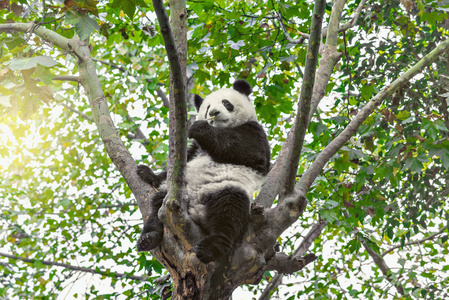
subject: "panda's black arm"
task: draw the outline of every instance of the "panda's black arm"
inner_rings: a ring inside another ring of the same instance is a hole
[[[266,135],[261,125],[254,121],[247,122],[239,126],[232,128],[219,128],[210,126],[207,121],[198,121],[193,124],[189,130],[189,137],[194,138],[202,149],[208,153],[214,161],[221,163],[230,163],[250,167],[263,174],[267,174],[269,170],[270,150]]]
[[[138,165],[137,168],[137,173],[141,179],[153,186],[153,187],[158,188],[162,182],[166,179],[167,173],[168,172],[164,171],[158,174],[155,174],[148,166],[144,165]]]

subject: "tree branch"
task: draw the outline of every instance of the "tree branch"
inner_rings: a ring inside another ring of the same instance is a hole
[[[364,0],[360,1],[358,8],[357,8],[351,21],[348,22],[339,27],[338,31],[341,32],[346,30],[350,28],[355,26],[367,1],[368,0]]]
[[[433,62],[449,48],[449,39],[447,39],[417,63],[389,85],[384,88],[373,98],[367,103],[342,132],[320,153],[314,162],[304,174],[299,181],[296,187],[298,194],[304,197],[307,191],[324,166],[329,160],[357,131],[359,127],[374,110],[381,104],[383,100],[389,97],[404,84],[409,81],[422,70]]]
[[[148,217],[150,208],[149,197],[155,193],[151,187],[138,176],[136,171],[137,165],[119,137],[109,112],[108,104],[104,95],[96,72],[95,65],[90,54],[89,46],[77,38],[68,39],[54,32],[43,27],[34,28],[34,33],[43,39],[61,48],[74,56],[77,60],[80,74],[79,79],[86,92],[99,133],[108,154],[114,164],[121,173],[134,195],[144,218]],[[30,31],[33,27],[34,23],[8,23],[4,24],[0,24],[0,32],[10,30],[25,32]]]
[[[79,267],[68,264],[56,262],[47,261],[43,260],[31,259],[16,256],[4,253],[0,253],[0,256],[6,257],[10,259],[18,260],[33,264],[39,262],[47,266],[54,266],[61,267],[72,270],[77,271],[85,272],[110,277],[130,279],[142,281],[147,281],[149,276],[142,276],[130,275],[121,273],[117,273],[104,270],[86,268],[84,267]]]
[[[133,134],[129,133],[127,136],[128,138],[132,140],[135,139],[139,139],[143,141],[142,144],[146,146],[146,145],[150,144],[150,140],[144,135],[140,128],[140,126],[138,126],[134,129],[135,133]],[[134,122],[129,114],[127,112],[126,119],[126,120],[130,122]]]
[[[166,266],[168,270],[196,267],[198,263],[192,247],[192,241],[198,240],[201,234],[198,226],[190,218],[187,212],[187,201],[181,201],[184,196],[184,175],[187,158],[187,109],[185,84],[186,80],[186,26],[187,14],[185,1],[170,1],[171,26],[177,30],[173,32],[162,0],[153,0],[153,4],[159,23],[165,46],[170,67],[169,100],[170,117],[169,124],[169,153],[167,181],[169,185],[169,194],[159,212],[159,217],[167,229],[164,233],[163,253],[157,248],[158,255],[162,255],[162,262],[166,261],[166,257],[174,257],[178,259],[171,259],[169,263],[176,261],[184,267],[170,265]]]
[[[405,243],[404,246],[404,247],[406,246],[420,244],[428,240],[431,240],[439,235],[445,231],[448,227],[447,225],[445,226],[437,232],[427,237],[420,240]],[[382,257],[388,254],[394,250],[399,248],[403,248],[403,246],[401,245],[396,245],[383,252],[381,255]]]
[[[355,26],[365,5],[367,0],[363,0],[361,1],[360,1],[359,5],[356,10],[352,19],[348,22],[338,27],[337,31],[338,33],[343,32]],[[328,31],[328,28],[324,28],[323,31],[323,37],[327,35]],[[337,3],[335,3],[333,7],[333,9],[334,9]]]
[[[315,239],[320,235],[322,231],[327,225],[327,221],[321,220],[317,223],[316,223],[308,233],[299,246],[293,253],[290,257],[302,257],[306,252]],[[270,300],[270,293],[276,289],[282,282],[284,274],[278,272],[271,280],[263,292],[259,300]]]
[[[173,34],[169,23],[169,19],[162,0],[153,0],[153,5],[159,22],[161,33],[163,37],[166,51],[169,62],[171,75],[174,80],[170,83],[173,87],[171,94],[173,100],[170,104],[170,118],[169,123],[170,145],[168,176],[170,183],[170,203],[178,203],[183,196],[184,176],[184,170],[186,163],[186,156],[187,134],[186,130],[187,116],[187,112],[185,92],[184,77],[183,72]],[[172,18],[177,17],[172,15]]]
[[[114,64],[109,62],[103,61],[98,59],[92,58],[92,60],[94,60],[96,62],[107,65],[111,66],[113,68],[120,70],[122,72],[126,72],[126,69],[125,68]]]
[[[391,277],[391,270],[383,259],[366,244],[366,242],[362,241],[361,242],[362,244],[367,251],[368,253],[379,268],[388,281],[393,284],[401,295],[405,296],[405,292],[402,285],[397,281],[396,281],[392,278]]]
[[[284,173],[284,177],[280,191],[280,197],[281,199],[291,192],[294,187],[297,172],[305,135],[308,127],[308,118],[310,110],[312,94],[315,78],[316,69],[318,58],[319,48],[321,41],[321,28],[326,4],[326,0],[316,0],[315,3],[311,27],[311,31],[305,64],[304,79],[302,85],[300,96],[300,100],[298,104],[298,110],[292,130],[290,140],[292,147],[286,158],[288,162],[287,169]]]
[[[13,31],[29,33],[27,32],[33,32],[45,40],[49,42],[66,51],[70,51],[71,50],[68,45],[71,40],[68,39],[62,36],[57,33],[47,29],[43,27],[35,27],[35,22],[29,23],[10,23],[0,24],[0,32]]]
[[[305,65],[304,79],[298,104],[297,114],[292,128],[273,168],[268,175],[264,185],[256,200],[257,203],[267,207],[271,206],[277,194],[282,198],[293,190],[301,152],[306,131],[314,82],[320,42],[321,27],[326,3],[326,0],[316,0],[315,3],[311,28],[311,37],[309,40]]]
[[[346,0],[336,0],[334,3],[327,31],[326,43],[322,46],[320,64],[316,76],[316,81],[312,95],[311,106],[308,123],[309,123],[318,106],[319,103],[325,95],[325,91],[335,66],[342,56],[342,54],[338,52],[337,48],[338,36],[338,28],[341,18],[342,13]]]
[[[157,95],[161,98],[164,108],[165,107],[169,108],[169,101],[167,97],[163,91],[160,88],[156,90]]]
[[[79,82],[79,77],[77,76],[57,76],[52,79],[52,80],[67,81],[71,81],[78,82],[79,84],[80,80]]]
[[[280,9],[277,13],[277,18],[280,24],[280,26],[285,36],[290,43],[295,44],[302,44],[306,38],[310,38],[310,36],[311,35],[300,32],[297,33],[302,37],[298,39],[293,39],[289,34],[283,22],[283,18]]]
[[[310,263],[316,260],[316,255],[312,253],[308,254],[303,257],[290,256],[279,251],[268,263],[266,266],[266,270],[274,270],[279,273],[286,274],[291,274],[300,270]]]
[[[380,91],[375,97],[370,100],[352,120],[344,130],[320,153],[312,164],[299,180],[295,187],[294,192],[287,196],[283,202],[279,204],[274,208],[266,211],[265,215],[265,219],[270,229],[264,230],[261,236],[265,239],[264,243],[274,243],[273,236],[279,237],[291,224],[293,224],[302,213],[306,205],[306,193],[318,175],[329,160],[355,133],[359,127],[374,110],[381,104],[383,100],[389,97],[404,84],[416,75],[423,69],[432,63],[449,48],[449,39],[447,39],[397,79]]]

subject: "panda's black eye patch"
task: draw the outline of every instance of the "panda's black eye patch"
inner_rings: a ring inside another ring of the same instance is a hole
[[[208,117],[208,112],[210,108],[210,106],[209,104],[206,110],[204,118],[207,119]]]
[[[234,109],[234,105],[230,103],[227,99],[223,99],[225,100],[222,100],[222,103],[229,112],[232,112]]]

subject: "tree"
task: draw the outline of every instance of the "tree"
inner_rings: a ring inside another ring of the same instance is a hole
[[[227,299],[238,286],[246,284],[263,300],[275,293],[321,298],[368,298],[393,297],[443,299],[447,296],[448,212],[449,124],[447,80],[447,5],[438,1],[348,1],[248,2],[232,1],[170,2],[171,25],[161,1],[105,1],[100,3],[80,0],[60,2],[5,1],[1,5],[2,58],[0,100],[2,111],[2,180],[0,187],[2,198],[0,262],[2,298],[50,298],[63,291],[70,294],[68,284],[82,273],[95,273],[111,280],[113,292],[100,292],[94,285],[84,292],[89,296],[150,298]],[[184,211],[183,190],[187,122],[187,106],[192,92],[207,94],[210,89],[228,85],[232,78],[246,78],[255,88],[254,102],[260,119],[266,126],[273,149],[273,167],[252,207],[252,222],[242,244],[238,246],[228,265],[201,264],[191,250],[200,231]],[[161,216],[166,228],[163,244],[149,255],[136,253],[134,246],[142,221],[129,223],[137,205],[145,220],[150,210],[148,199],[156,192],[136,176],[136,161],[148,160],[157,169],[167,159],[172,187]],[[305,281],[294,291],[280,287],[285,272]],[[138,155],[138,145],[146,148],[146,154]],[[329,108],[319,103],[326,98]]]

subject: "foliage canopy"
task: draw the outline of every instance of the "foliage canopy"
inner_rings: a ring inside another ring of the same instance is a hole
[[[1,1],[0,24],[36,22],[26,33],[0,28],[0,142],[0,299],[25,298],[55,298],[59,295],[109,299],[137,298],[160,299],[171,288],[164,269],[156,259],[136,251],[134,245],[142,223],[136,200],[105,151],[85,91],[78,82],[79,68],[75,58],[33,33],[41,26],[70,39],[75,35],[89,43],[103,90],[121,139],[135,160],[160,169],[167,157],[169,64],[152,5],[145,0],[123,1],[33,1]],[[320,173],[307,193],[308,204],[303,215],[278,241],[283,252],[292,253],[320,221],[326,223],[308,250],[320,256],[315,263],[296,273],[279,288],[280,275],[267,271],[261,285],[245,287],[258,298],[265,289],[283,299],[296,299],[304,295],[318,299],[370,299],[399,297],[445,299],[449,285],[448,234],[449,207],[446,200],[449,194],[449,53],[444,54],[383,102],[363,123],[349,142],[340,148]],[[313,2],[309,1],[203,1],[188,1],[187,36],[188,40],[187,73],[192,93],[204,95],[239,78],[247,79],[254,88],[253,97],[259,119],[266,127],[272,148],[272,161],[277,158],[293,122],[303,80]],[[324,87],[325,98],[311,119],[297,172],[299,178],[329,143],[336,138],[370,100],[448,37],[448,1],[362,1],[346,1],[339,24],[340,29],[334,45],[339,55]],[[330,28],[330,15],[339,1],[327,2],[323,27]],[[72,286],[82,280],[100,282],[81,291]],[[330,42],[324,29],[322,44]],[[319,67],[327,63],[319,58]]]

